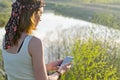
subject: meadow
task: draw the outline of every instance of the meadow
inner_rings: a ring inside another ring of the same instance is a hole
[[[112,45],[109,45],[109,42],[105,41],[96,40],[91,37],[87,39],[81,40],[80,36],[76,35],[74,38],[70,38],[70,36],[66,36],[65,32],[62,31],[62,32],[58,34],[58,39],[57,39],[54,41],[49,41],[49,38],[46,38],[45,45],[47,45],[47,47],[46,47],[49,53],[46,54],[48,54],[48,58],[50,61],[55,60],[62,59],[66,56],[73,56],[74,58],[73,62],[72,63],[72,67],[70,71],[66,74],[64,74],[61,78],[61,80],[120,80],[120,67],[119,69],[120,64],[119,59],[120,61],[120,45],[113,42],[112,41]],[[1,62],[0,69],[0,80],[7,80],[4,70],[3,65],[3,61],[1,57],[0,59],[0,64]],[[1,51],[0,53],[0,58],[1,56]]]
[[[66,0],[48,0],[47,2],[46,0],[46,5],[45,10],[53,10],[56,14],[57,15],[62,15],[68,17],[70,17],[83,20],[90,22],[97,23],[95,24],[100,24],[105,26],[110,27],[117,29],[120,29],[120,14],[119,16],[120,12],[120,1],[118,0],[68,0],[70,1]],[[1,27],[5,26],[6,22],[7,22],[10,15],[12,1],[2,1],[0,4],[0,27]],[[109,24],[109,23],[113,23],[114,24]]]
[[[48,58],[49,62],[52,61],[59,59],[63,59],[66,56],[73,56],[74,58],[73,64],[71,70],[60,79],[63,80],[120,80],[120,67],[119,69],[120,64],[119,59],[120,61],[120,43],[118,43],[114,42],[114,38],[113,40],[102,40],[94,37],[94,33],[93,35],[91,32],[90,37],[86,38],[83,39],[80,35],[81,30],[78,28],[70,29],[72,30],[68,30],[56,31],[57,39],[56,39],[53,41],[48,40],[54,35],[51,32],[51,36],[49,32],[49,36],[50,37],[46,36],[45,41],[45,43],[47,50],[50,53],[46,53],[48,54]],[[73,36],[70,34],[74,32],[76,34]]]

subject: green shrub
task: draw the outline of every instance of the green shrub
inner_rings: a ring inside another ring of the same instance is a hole
[[[4,80],[1,76],[0,79],[0,80]]]
[[[6,77],[4,74],[3,66],[2,53],[1,48],[0,50],[0,80],[7,80],[5,79]]]
[[[10,14],[9,13],[1,14],[0,12],[0,27],[6,26],[5,25],[9,18]]]
[[[7,0],[2,0],[0,3],[0,7],[4,8],[8,8],[11,7],[11,1]]]
[[[80,40],[76,40],[78,41],[75,41],[74,47],[73,45],[71,49],[72,50],[70,54],[74,56],[74,59],[73,66],[70,71],[70,72],[64,75],[61,79],[62,80],[118,80],[116,73],[116,68],[111,64],[109,64],[107,53],[107,49],[105,48],[104,47],[101,43],[102,42],[96,41],[89,40],[88,42],[81,42]]]
[[[112,27],[116,29],[120,29],[119,26],[120,26],[120,22],[119,19],[120,21],[120,16],[117,15],[117,16],[113,14],[109,13],[110,14],[106,13],[101,13],[103,12],[99,13],[98,13],[93,16],[92,22],[99,24],[106,25],[104,26]]]

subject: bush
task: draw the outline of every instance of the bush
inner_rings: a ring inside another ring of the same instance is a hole
[[[120,25],[120,21],[119,23],[120,16],[116,15],[118,16],[108,13],[110,14],[106,13],[98,13],[94,15],[92,21],[93,22],[99,24],[106,25],[104,26],[112,27],[116,29],[120,29],[119,27]]]
[[[2,57],[2,52],[0,48],[0,80],[4,80],[3,73],[2,75],[3,70]]]
[[[74,61],[73,65],[74,64],[72,68],[69,73],[65,74],[61,79],[62,80],[118,80],[116,73],[116,68],[111,64],[109,64],[109,60],[107,59],[109,59],[107,55],[108,55],[107,53],[107,49],[102,46],[101,42],[97,41],[93,42],[92,40],[88,40],[88,42],[83,42],[82,44],[81,40],[77,40],[77,42],[76,40],[74,46],[72,46],[70,54],[74,56]]]
[[[1,14],[0,12],[0,27],[6,26],[5,25],[9,18],[10,14],[6,13],[7,14]]]
[[[0,3],[0,7],[4,8],[8,8],[11,7],[11,1],[7,0],[9,1],[5,0],[2,0]]]

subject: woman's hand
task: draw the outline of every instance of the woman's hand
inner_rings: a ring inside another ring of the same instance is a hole
[[[69,70],[70,70],[71,66],[71,63],[68,63],[59,67],[58,72],[61,74],[63,74]]]
[[[67,64],[58,67],[58,65],[60,65],[62,63],[63,60],[60,60],[60,61],[55,61],[55,62],[50,63],[46,65],[49,65],[49,64],[53,66],[52,68],[54,67],[55,70],[57,70],[55,73],[53,73],[52,75],[50,75],[48,77],[49,80],[59,80],[61,75],[68,71],[70,68],[71,67],[71,63],[67,63]],[[53,64],[55,65],[53,66]],[[57,69],[55,67],[57,67]],[[60,64],[57,63],[60,63]],[[58,68],[59,68],[59,69]],[[58,70],[57,70],[58,69]]]
[[[46,67],[47,71],[58,70],[60,68],[58,67],[62,62],[64,60],[59,60],[46,64]]]

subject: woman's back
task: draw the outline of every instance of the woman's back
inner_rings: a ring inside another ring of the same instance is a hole
[[[32,37],[33,36],[27,36],[24,41],[22,46],[21,47],[19,52],[15,54],[13,53],[11,53],[7,51],[4,49],[2,49],[3,56],[5,69],[8,77],[8,80],[35,80],[35,78],[33,74],[33,70],[31,57],[28,50],[28,46],[30,41]]]
[[[12,5],[12,10],[11,15],[8,22],[5,27],[5,32],[6,30],[5,36],[3,41],[2,54],[3,54],[4,66],[6,73],[8,77],[8,80],[57,80],[61,74],[65,73],[69,68],[67,66],[71,65],[69,64],[67,64],[63,66],[59,67],[57,66],[61,64],[62,60],[57,61],[47,64],[45,64],[44,57],[43,47],[42,42],[39,38],[30,36],[31,33],[32,35],[32,31],[35,30],[41,18],[42,12],[43,12],[44,2],[43,0],[16,0]],[[52,70],[57,71],[53,74],[48,76],[47,73],[49,71],[53,71]]]

